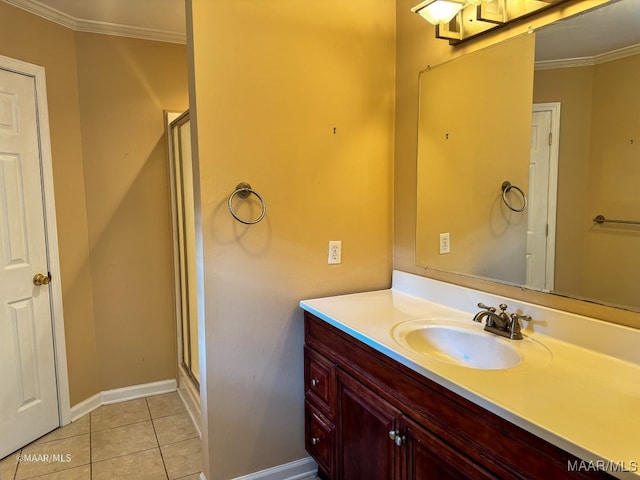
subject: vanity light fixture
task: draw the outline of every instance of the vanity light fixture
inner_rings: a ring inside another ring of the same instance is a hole
[[[449,40],[450,44],[454,45],[515,21],[545,10],[570,0],[425,0],[411,9],[411,11],[418,14],[427,21],[436,26],[436,37]]]
[[[411,9],[413,12],[418,14],[430,23],[434,25],[437,25],[443,22],[448,23],[460,12],[467,2],[466,0],[425,0]]]

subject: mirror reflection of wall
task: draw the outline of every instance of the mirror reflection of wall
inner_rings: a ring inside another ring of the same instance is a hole
[[[631,224],[597,224],[593,220],[596,215],[640,222],[640,198],[636,193],[640,178],[640,108],[640,92],[635,85],[640,73],[640,12],[632,0],[621,0],[542,28],[535,35],[536,65],[532,100],[534,104],[555,105],[559,114],[556,207],[551,201],[548,208],[557,216],[551,264],[545,267],[551,278],[548,288],[530,280],[527,256],[521,252],[527,245],[526,228],[518,230],[512,218],[496,215],[499,191],[477,172],[487,161],[470,145],[454,160],[444,157],[445,151],[438,151],[425,140],[429,135],[422,130],[436,114],[424,112],[425,78],[450,64],[443,65],[421,75],[420,127],[418,153],[418,204],[416,261],[419,266],[495,280],[630,309],[640,310],[636,280],[640,265],[640,226]],[[534,124],[505,123],[497,108],[487,109],[468,97],[460,110],[460,95],[457,91],[453,96],[441,99],[452,111],[447,113],[461,122],[472,117],[477,126],[503,122],[505,134],[496,138],[519,136],[526,131],[527,143]],[[486,206],[473,185],[440,174],[425,158],[436,153],[443,165],[456,165],[460,176],[472,176],[491,193],[481,195],[496,202]],[[441,256],[438,251],[438,232],[449,231],[435,212],[444,211],[451,227],[451,254]],[[509,147],[500,140],[482,149],[492,150],[492,158],[505,157]],[[466,77],[477,95],[486,92],[474,71],[469,70]],[[531,161],[528,154],[511,149],[511,163],[519,162],[521,168]],[[436,178],[445,180],[438,185],[428,184],[423,175],[430,171],[437,172]],[[534,195],[534,179],[525,177],[521,185],[530,196]],[[509,89],[522,82],[515,74],[507,74]],[[531,223],[532,208],[519,218],[523,224]],[[452,200],[446,197],[463,185],[466,191]],[[471,227],[454,234],[453,229],[460,225]],[[519,66],[531,74],[532,64]],[[485,51],[477,51],[466,57],[476,57]],[[529,103],[527,123],[531,121],[531,107]],[[522,53],[511,56],[514,62]],[[507,91],[501,101],[508,101]]]
[[[440,270],[466,273],[489,278],[498,278],[510,283],[521,284],[525,281],[526,213],[511,212],[503,202],[501,186],[505,180],[525,189],[528,178],[529,133],[533,71],[533,35],[524,35],[424,71],[420,77],[420,99],[418,152],[417,264]],[[441,233],[450,233],[450,253],[440,255],[439,240]]]
[[[555,271],[555,292],[580,298],[596,299],[610,304],[640,307],[637,292],[637,273],[640,268],[640,255],[632,255],[640,249],[640,227],[632,224],[598,224],[593,222],[595,215],[640,222],[640,197],[636,194],[640,180],[640,165],[637,160],[640,154],[640,92],[636,86],[640,73],[640,37],[637,26],[640,22],[637,6],[628,1],[622,1],[541,30],[538,34],[538,50],[534,86],[534,102],[561,102],[560,146],[557,248],[558,259]],[[578,28],[584,32],[608,31],[608,35],[591,44],[588,40],[576,41],[558,37]],[[629,35],[622,39],[614,33],[619,31]]]

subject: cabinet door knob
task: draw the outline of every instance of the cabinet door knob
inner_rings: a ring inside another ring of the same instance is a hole
[[[312,379],[311,381],[311,385],[312,387],[316,387],[320,385],[320,380],[316,379]]]
[[[311,443],[312,445],[316,445],[320,443],[321,439],[318,437],[315,437],[311,438]]]
[[[389,438],[394,441],[394,443],[398,446],[402,446],[402,445],[405,441],[405,437],[401,435],[399,431],[397,430],[391,430],[393,431],[389,431]]]

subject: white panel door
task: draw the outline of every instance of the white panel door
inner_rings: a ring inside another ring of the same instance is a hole
[[[532,120],[529,182],[528,223],[526,265],[526,286],[533,289],[547,291],[552,290],[554,279],[556,199],[557,185],[559,104],[536,104],[533,109]]]
[[[544,111],[540,112],[533,112],[531,138],[531,153],[530,160],[527,247],[527,273],[526,286],[540,290],[545,288],[546,269],[546,238],[549,155],[550,149],[549,141],[550,127],[550,112]]]
[[[40,159],[40,150],[35,83],[34,77],[0,69],[0,459],[58,426],[59,422],[54,350],[49,285],[34,286],[34,278],[38,273],[48,277],[48,269]]]

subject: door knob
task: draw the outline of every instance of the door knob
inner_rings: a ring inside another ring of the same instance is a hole
[[[39,273],[33,277],[33,281],[34,285],[38,286],[47,285],[49,284],[51,279],[48,275],[44,275]]]

